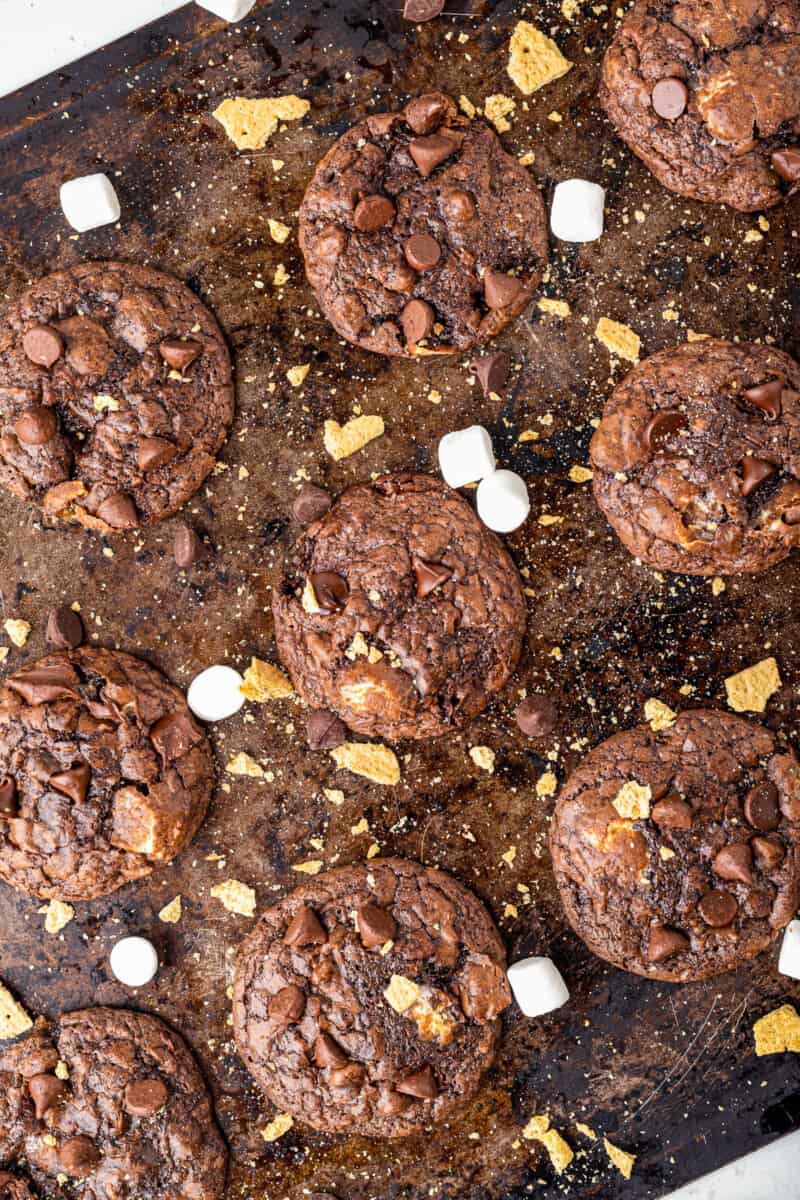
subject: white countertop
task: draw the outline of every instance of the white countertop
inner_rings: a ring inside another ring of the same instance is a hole
[[[5,95],[145,24],[183,5],[175,0],[0,0],[0,95]],[[670,1200],[793,1200],[800,1195],[800,1135],[799,1131],[674,1193]]]

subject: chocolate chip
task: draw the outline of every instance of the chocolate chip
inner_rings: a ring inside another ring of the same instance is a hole
[[[417,275],[406,262],[394,262],[387,264],[386,271],[382,279],[382,283],[388,290],[403,294],[411,291],[416,283]]]
[[[373,232],[393,223],[396,213],[395,206],[387,197],[377,194],[364,196],[357,204],[354,213],[354,225],[360,232]]]
[[[715,928],[727,926],[733,921],[738,910],[737,902],[731,893],[718,889],[712,889],[701,898],[698,904],[698,908],[701,916],[708,925]]]
[[[297,946],[303,946],[309,944],[319,944],[327,942],[327,934],[313,909],[304,905],[297,912],[289,923],[283,940],[286,945]]]
[[[688,803],[673,793],[658,801],[654,806],[651,812],[652,820],[661,828],[688,829],[692,826],[693,810]]]
[[[457,140],[445,134],[434,133],[427,136],[415,138],[409,145],[409,151],[421,175],[426,178],[432,173],[434,169],[452,155],[457,149],[459,144]]]
[[[17,693],[30,705],[49,703],[59,699],[77,697],[79,679],[66,657],[47,664],[36,664],[21,669],[6,680],[6,686]]]
[[[412,299],[405,306],[402,312],[401,321],[406,341],[409,345],[414,345],[427,337],[433,328],[435,316],[434,311],[430,304],[420,299]]]
[[[507,381],[510,372],[511,360],[505,352],[497,352],[477,359],[472,364],[472,368],[481,385],[484,397],[488,398],[490,393],[500,394]]]
[[[417,598],[424,598],[452,576],[452,571],[440,563],[433,563],[414,557],[412,563],[416,581]]]
[[[79,613],[66,606],[58,606],[49,612],[46,628],[46,640],[48,644],[63,649],[75,649],[84,641],[84,626]]]
[[[430,1065],[425,1065],[422,1069],[409,1075],[396,1084],[396,1089],[399,1093],[423,1100],[433,1100],[438,1096],[439,1091],[434,1073]]]
[[[332,1068],[341,1068],[348,1064],[349,1058],[334,1039],[327,1032],[322,1032],[316,1039],[314,1045],[314,1059],[316,1066],[321,1069]]]
[[[139,469],[143,472],[149,472],[167,464],[173,460],[178,454],[178,448],[168,440],[156,437],[140,438],[137,449],[137,462]]]
[[[658,452],[674,437],[688,429],[688,422],[685,416],[675,408],[656,412],[646,426],[644,435],[646,444],[652,452]]]
[[[37,1119],[41,1120],[49,1110],[56,1105],[66,1092],[66,1084],[51,1073],[43,1073],[34,1076],[28,1080],[28,1088],[35,1107],[35,1114]]]
[[[405,0],[403,11],[403,17],[407,20],[418,23],[430,20],[440,15],[444,8],[445,0]]]
[[[766,832],[774,830],[778,827],[780,820],[780,814],[778,802],[778,789],[772,782],[765,780],[755,785],[748,793],[744,802],[744,811],[746,819],[751,826],[759,831]]]
[[[0,818],[15,817],[18,811],[16,783],[13,777],[7,775],[0,777]]]
[[[86,797],[91,777],[89,764],[83,763],[64,772],[57,772],[50,776],[48,782],[51,787],[65,795],[75,803],[82,803]]]
[[[22,339],[22,347],[29,360],[46,368],[50,368],[62,354],[64,345],[63,339],[57,330],[47,325],[37,325],[26,331]]]
[[[365,1078],[365,1071],[363,1067],[356,1063],[349,1062],[344,1066],[332,1069],[329,1076],[329,1081],[332,1087],[353,1090],[360,1088]]]
[[[52,409],[39,405],[34,405],[21,414],[15,423],[14,431],[19,441],[27,445],[42,445],[52,440],[58,430],[58,422],[56,414]]]
[[[310,581],[320,610],[325,613],[334,613],[341,612],[345,607],[349,594],[349,588],[346,580],[337,573],[329,571],[323,571],[310,574]]]
[[[771,872],[782,862],[785,856],[785,848],[780,838],[775,835],[767,837],[753,837],[751,843],[758,866],[765,872]]]
[[[652,90],[651,99],[655,112],[661,117],[668,120],[674,120],[681,116],[685,110],[688,102],[688,89],[686,85],[681,79],[670,77],[658,81]]]
[[[475,200],[471,193],[458,189],[453,189],[442,194],[441,201],[447,218],[454,224],[462,224],[467,222],[475,216],[476,210]]]
[[[347,728],[342,720],[334,713],[324,709],[311,710],[307,720],[306,735],[309,748],[313,750],[332,749],[343,744],[347,738]]]
[[[520,280],[508,274],[488,268],[484,273],[483,278],[484,297],[488,307],[493,310],[505,308],[516,300],[524,288]]]
[[[750,846],[745,843],[737,843],[725,846],[716,855],[713,862],[713,870],[719,877],[728,881],[740,882],[749,886],[753,880],[752,868],[753,858]]]
[[[147,1118],[153,1116],[163,1108],[167,1101],[168,1095],[167,1087],[160,1079],[148,1078],[129,1083],[126,1087],[124,1093],[124,1104],[128,1112],[139,1118]]]
[[[397,931],[397,923],[391,914],[374,903],[368,902],[359,909],[357,916],[357,924],[363,945],[367,948],[382,946],[394,939]]]
[[[414,234],[404,243],[404,253],[408,262],[415,270],[422,271],[429,270],[437,265],[441,257],[441,249],[437,241],[427,234]]]
[[[97,516],[103,521],[114,529],[127,530],[138,527],[139,521],[135,505],[131,497],[125,493],[119,492],[110,495],[104,499],[97,509]]]
[[[300,987],[292,984],[281,989],[270,998],[268,1008],[270,1018],[283,1023],[294,1023],[300,1020],[306,1009],[306,995]]]
[[[406,106],[403,114],[407,123],[416,135],[426,135],[435,131],[441,123],[448,109],[447,98],[438,92],[419,96],[411,100]]]
[[[800,181],[800,148],[788,148],[774,152],[771,156],[771,164],[776,173],[783,179],[792,183]]]
[[[534,694],[525,698],[516,708],[514,715],[520,731],[529,737],[541,737],[549,735],[556,726],[558,715],[558,711],[555,699],[551,696],[543,694]]]
[[[741,465],[742,484],[741,493],[743,497],[748,497],[764,482],[775,474],[778,468],[772,463],[748,455],[743,458]]]
[[[327,491],[313,483],[304,483],[294,501],[292,507],[293,514],[300,524],[307,525],[320,518],[330,509],[332,502],[331,497]]]
[[[173,338],[167,338],[160,343],[159,352],[162,358],[171,368],[182,371],[194,362],[201,355],[203,348],[202,343],[192,339],[185,340]]]
[[[93,1173],[100,1160],[99,1152],[90,1138],[81,1135],[68,1140],[60,1147],[59,1158],[61,1167],[68,1175],[79,1178],[85,1177]]]
[[[173,546],[173,553],[176,564],[179,568],[185,569],[207,557],[209,553],[208,548],[197,533],[189,526],[185,524],[180,524],[175,531]]]
[[[175,762],[185,756],[195,744],[201,740],[202,735],[185,712],[176,711],[163,716],[149,730],[150,739],[165,763]]]
[[[690,943],[688,938],[678,931],[658,925],[651,928],[647,953],[647,960],[652,963],[660,963],[677,954],[683,953],[689,949]]]
[[[781,413],[784,384],[783,379],[774,379],[765,383],[755,386],[744,391],[743,398],[765,413],[773,420],[777,420]]]

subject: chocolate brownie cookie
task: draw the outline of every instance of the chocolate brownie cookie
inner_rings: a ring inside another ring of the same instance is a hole
[[[591,444],[595,499],[630,552],[658,569],[704,575],[762,571],[785,558],[800,541],[800,366],[789,356],[771,347],[709,339],[660,352],[636,366],[611,395]]]
[[[96,1008],[66,1014],[52,1022],[39,1021],[29,1035],[0,1052],[0,1164],[24,1173],[38,1193],[49,1198],[64,1195],[90,1200],[130,1197],[139,1200],[215,1200],[224,1194],[227,1152],[216,1125],[207,1088],[184,1040],[155,1017],[124,1009]],[[24,1200],[30,1194],[21,1179],[11,1189],[7,1200]],[[5,1199],[0,1171],[0,1197]]]
[[[481,1075],[493,1059],[500,1026],[498,1015],[510,1004],[503,945],[485,907],[450,875],[403,859],[378,860],[321,874],[266,911],[239,951],[234,988],[234,1024],[236,1040],[247,1067],[275,1104],[317,1129],[383,1137],[404,1136],[441,1119],[475,1092]]]
[[[745,212],[773,206],[795,191],[800,180],[800,1],[786,0],[639,0],[624,19],[605,57],[599,98],[622,138],[665,186],[681,195],[705,201],[722,202]]]
[[[525,629],[525,607],[518,572],[498,539],[482,525],[466,502],[454,491],[428,476],[396,475],[347,489],[332,509],[305,530],[289,557],[273,603],[278,651],[302,698],[315,708],[333,709],[355,731],[392,738],[437,736],[461,725],[480,711],[508,678],[518,661]]]
[[[594,953],[625,970],[664,980],[681,981],[705,978],[734,968],[762,951],[795,914],[800,900],[800,765],[793,750],[779,750],[770,731],[723,712],[699,710],[682,713],[670,727],[654,733],[648,725],[616,734],[590,752],[570,777],[558,799],[551,827],[551,849],[556,879],[569,922]]]
[[[0,1170],[0,1200],[33,1200],[33,1195],[24,1180],[17,1177],[8,1172]]]
[[[0,323],[0,485],[41,508],[49,519],[75,522],[108,533],[160,521],[180,508],[208,476],[234,416],[230,357],[216,320],[189,288],[173,277],[133,264],[88,262],[42,278],[7,309]]]
[[[322,157],[300,208],[299,238],[309,280],[328,319],[342,336],[363,348],[389,355],[458,354],[491,339],[526,307],[547,265],[547,221],[539,191],[528,171],[504,151],[492,129],[460,116],[449,97],[435,93],[414,98],[401,113],[373,115],[353,127]]]
[[[205,815],[213,786],[213,760],[209,743],[191,716],[182,693],[151,666],[125,653],[84,647],[67,653],[53,653],[8,676],[0,689],[0,878],[20,891],[42,897],[76,900],[105,896],[130,881],[148,875],[158,863],[168,862],[190,842]]]

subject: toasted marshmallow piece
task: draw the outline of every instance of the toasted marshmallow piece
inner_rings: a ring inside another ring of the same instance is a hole
[[[544,957],[529,957],[512,964],[507,971],[508,980],[517,1003],[525,1016],[536,1017],[551,1012],[565,1004],[569,999],[569,992],[559,971],[550,958]]]
[[[490,435],[484,427],[476,425],[448,433],[440,441],[438,451],[440,469],[447,485],[458,488],[480,480],[495,470],[495,459]]]
[[[605,189],[599,185],[582,179],[569,179],[558,184],[554,193],[551,210],[551,230],[556,237],[564,241],[580,243],[596,240],[602,236],[604,228]]]
[[[118,197],[112,183],[104,173],[97,173],[68,180],[60,187],[60,203],[66,219],[75,230],[82,233],[109,224],[115,223],[119,220],[121,211]]]

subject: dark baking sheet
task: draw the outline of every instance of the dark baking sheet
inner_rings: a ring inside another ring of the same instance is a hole
[[[755,579],[734,579],[714,598],[709,581],[658,577],[626,555],[593,505],[589,486],[569,483],[568,467],[585,462],[591,426],[620,367],[590,335],[600,315],[631,322],[648,353],[683,340],[688,330],[774,341],[800,354],[800,204],[770,212],[763,241],[744,242],[756,219],[668,196],[614,136],[599,113],[594,95],[609,17],[586,2],[571,25],[557,5],[486,4],[472,17],[451,0],[452,16],[415,28],[400,20],[400,2],[264,3],[238,28],[191,6],[0,102],[0,297],[13,298],[37,275],[84,257],[133,259],[176,272],[214,307],[237,357],[239,411],[217,474],[189,507],[219,550],[213,565],[181,577],[170,556],[174,523],[108,542],[89,533],[45,530],[24,504],[0,495],[1,615],[27,618],[34,630],[24,651],[10,650],[8,669],[43,653],[45,612],[57,601],[80,601],[91,639],[141,654],[183,685],[210,662],[274,658],[269,601],[276,565],[294,533],[287,510],[300,471],[335,490],[380,471],[433,468],[440,435],[474,419],[491,427],[500,459],[528,478],[535,517],[508,541],[530,589],[527,653],[511,688],[460,737],[402,747],[403,783],[387,790],[335,771],[328,756],[304,751],[301,711],[290,702],[248,709],[210,732],[222,764],[245,749],[275,772],[271,783],[221,777],[214,810],[194,845],[174,865],[104,901],[83,904],[61,936],[45,936],[38,902],[0,886],[1,975],[32,1011],[48,1013],[92,1003],[132,1004],[158,1013],[185,1034],[202,1061],[232,1153],[230,1196],[300,1197],[324,1190],[343,1198],[516,1200],[533,1193],[635,1200],[656,1197],[800,1123],[800,1066],[793,1056],[754,1058],[751,1022],[785,999],[800,999],[800,986],[776,974],[775,953],[710,984],[672,988],[607,969],[564,927],[545,851],[551,799],[537,799],[533,784],[549,764],[562,780],[582,750],[641,717],[641,705],[653,694],[671,704],[724,703],[723,677],[774,652],[785,684],[765,717],[770,727],[796,740],[795,688],[800,670],[796,560]],[[510,955],[551,954],[565,971],[573,1001],[551,1017],[531,1022],[510,1011],[497,1065],[464,1115],[430,1135],[392,1144],[323,1137],[296,1128],[272,1145],[259,1136],[273,1111],[250,1084],[232,1045],[227,992],[235,947],[252,921],[226,913],[207,892],[229,876],[255,886],[262,907],[298,881],[290,864],[319,856],[328,866],[361,859],[374,840],[382,849],[447,867],[485,899],[505,935]],[[504,408],[482,400],[463,363],[393,363],[343,345],[320,316],[304,281],[295,238],[280,247],[268,237],[268,216],[292,224],[313,163],[354,119],[433,86],[478,102],[499,91],[519,101],[508,148],[537,154],[532,170],[548,199],[555,181],[577,174],[608,187],[607,234],[587,247],[556,245],[545,293],[569,300],[573,315],[562,323],[533,309],[499,340],[521,368]],[[238,154],[209,114],[224,96],[289,94],[310,97],[313,111],[253,155]],[[521,15],[551,28],[575,67],[524,104],[505,74],[507,34]],[[121,226],[72,237],[57,204],[62,179],[100,168],[112,175],[124,208]],[[154,984],[133,995],[108,978],[107,952],[123,932],[144,932],[157,943],[164,964]],[[321,449],[324,418],[349,418],[355,406],[386,418],[387,435],[338,465]],[[562,717],[552,741],[527,742],[509,718],[518,687],[558,691]],[[545,1154],[519,1137],[526,1118],[546,1110],[579,1153],[568,1176],[555,1181]],[[574,1128],[582,1120],[640,1157],[627,1184]],[[494,777],[477,770],[466,751],[484,742],[498,753]],[[185,915],[176,927],[158,922],[159,909],[180,891]],[[308,361],[313,369],[300,392],[286,383],[286,368]],[[291,275],[280,292],[270,282],[279,261]],[[534,519],[547,509],[565,520],[545,529]],[[333,785],[347,796],[336,808],[321,793]],[[517,443],[533,427],[541,440]],[[350,832],[366,816],[369,833]]]

